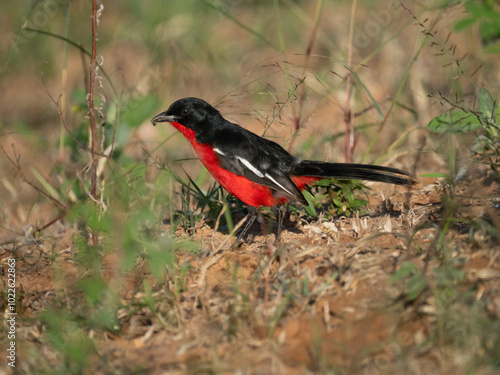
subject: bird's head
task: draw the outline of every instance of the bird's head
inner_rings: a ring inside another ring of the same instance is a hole
[[[220,121],[222,118],[219,112],[208,103],[201,99],[191,97],[187,98],[181,99],[175,102],[165,111],[159,114],[150,121],[154,125],[159,122],[176,122],[188,128],[193,130],[197,133],[200,132],[202,133],[208,130]]]

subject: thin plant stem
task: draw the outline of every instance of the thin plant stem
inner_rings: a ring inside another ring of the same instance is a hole
[[[59,160],[62,162],[65,145],[65,133],[64,118],[63,118],[66,114],[67,88],[67,80],[68,72],[67,68],[68,54],[69,45],[65,42],[64,46],[63,59],[63,63],[61,81],[62,92],[61,97],[61,109],[62,115],[60,123],[59,152]],[[65,38],[68,38],[69,32],[70,19],[69,10],[69,1],[66,1],[65,8],[64,19],[65,17]]]
[[[351,72],[349,71],[346,77],[346,108],[344,116],[345,126],[346,129],[344,154],[346,163],[350,162],[352,153],[354,149],[354,120],[351,108],[351,97],[352,89]],[[351,11],[351,18],[349,34],[349,42],[347,62],[347,66],[351,68],[352,62],[352,57],[354,29],[355,11],[356,13],[357,0],[354,0],[352,4]]]
[[[318,0],[316,4],[314,16],[313,26],[306,49],[305,59],[301,76],[301,80],[305,80],[306,75],[306,71],[309,66],[309,62],[312,51],[316,38],[318,27],[320,20],[324,3],[324,0]],[[303,112],[304,102],[306,93],[305,89],[306,89],[304,82],[300,85],[299,104],[299,112],[295,120],[295,124],[294,135],[291,140],[289,146],[290,151],[293,147],[293,144],[300,128],[303,116]]]
[[[95,115],[95,108],[94,99],[96,75],[96,61],[97,39],[97,0],[93,0],[92,5],[92,46],[90,66],[89,98],[88,102],[89,110],[91,141],[90,150],[91,148],[91,199],[98,202],[97,195],[97,172],[98,160],[96,152],[96,147],[98,147],[97,130]],[[94,246],[98,245],[98,235],[92,232],[92,242]]]

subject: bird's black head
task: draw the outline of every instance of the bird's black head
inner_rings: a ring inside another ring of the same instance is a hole
[[[178,100],[171,105],[168,110],[154,117],[151,121],[154,126],[158,122],[177,122],[184,126],[193,130],[197,133],[204,133],[211,130],[218,123],[223,120],[219,112],[204,100],[192,97],[191,97]]]

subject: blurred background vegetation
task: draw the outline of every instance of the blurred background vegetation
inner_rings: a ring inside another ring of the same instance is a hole
[[[425,4],[330,1],[238,1],[191,0],[187,1],[104,3],[99,15],[97,55],[97,109],[100,147],[102,152],[100,198],[107,180],[104,175],[144,177],[162,191],[169,177],[157,178],[158,168],[147,168],[150,163],[161,162],[187,182],[184,170],[199,184],[206,187],[210,182],[187,144],[168,126],[151,127],[148,119],[181,97],[198,96],[217,106],[225,116],[257,133],[274,139],[299,156],[334,161],[375,162],[413,169],[417,153],[426,155],[431,167],[424,172],[443,172],[451,149],[456,150],[453,176],[462,166],[475,137],[454,138],[430,135],[426,125],[435,117],[459,106],[475,109],[479,90],[484,86],[497,94],[498,13],[492,2],[429,2]],[[33,179],[55,200],[50,204],[71,205],[86,197],[89,190],[88,162],[89,126],[87,100],[91,43],[91,3],[48,0],[8,5],[2,13],[2,45],[0,56],[3,62],[0,80],[1,144],[12,160],[21,155],[20,166],[14,166],[3,157],[2,165],[21,169],[25,179]],[[39,199],[38,193],[17,178],[6,189],[16,193],[14,199],[4,198],[7,206],[19,200],[19,195],[30,194],[32,204]],[[6,150],[16,143],[17,151]]]
[[[136,173],[146,173],[144,149],[176,169],[177,161],[192,157],[192,151],[176,135],[158,150],[157,143],[175,133],[164,125],[153,129],[148,120],[175,100],[187,96],[201,97],[217,106],[226,117],[256,132],[273,138],[303,157],[386,163],[408,167],[416,152],[433,153],[433,172],[446,165],[442,156],[432,151],[443,144],[443,138],[429,139],[425,125],[434,117],[461,103],[473,109],[480,88],[487,85],[495,93],[498,27],[495,21],[498,14],[490,2],[431,2],[419,4],[365,2],[327,1],[228,1],[192,0],[188,1],[104,3],[98,26],[98,89],[96,94],[103,133],[102,152],[112,145],[114,168],[133,168]],[[0,98],[2,145],[30,146],[30,152],[20,152],[23,162],[39,171],[46,184],[63,184],[67,195],[85,196],[85,177],[77,184],[69,182],[89,160],[83,145],[88,145],[87,103],[89,59],[91,48],[90,3],[49,0],[7,5],[1,16],[2,22]],[[352,124],[356,130],[350,141],[349,152],[345,147],[345,115],[354,113]],[[180,164],[198,176],[199,163],[188,161]],[[465,152],[473,138],[463,139]],[[57,107],[61,110],[66,128],[62,124]],[[204,183],[204,174],[195,182]]]

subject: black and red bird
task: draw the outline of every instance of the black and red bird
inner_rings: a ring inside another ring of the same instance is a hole
[[[199,159],[221,186],[248,206],[249,214],[248,220],[237,241],[241,240],[258,215],[257,208],[263,206],[279,206],[292,200],[305,204],[306,202],[302,192],[308,185],[325,178],[357,179],[375,181],[399,185],[411,186],[416,183],[411,174],[394,168],[372,165],[344,163],[331,163],[299,159],[291,155],[277,143],[259,136],[223,118],[219,111],[203,100],[191,97],[177,100],[164,112],[154,117],[151,121],[154,126],[159,122],[170,122],[192,145]],[[281,229],[282,211],[278,225],[278,239]]]

